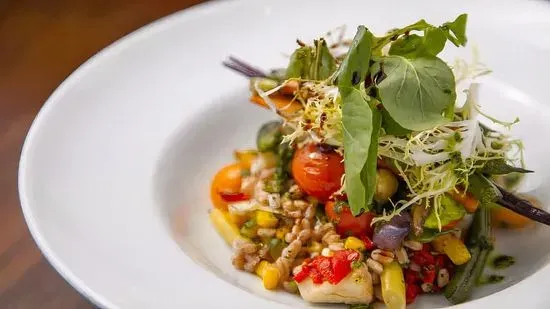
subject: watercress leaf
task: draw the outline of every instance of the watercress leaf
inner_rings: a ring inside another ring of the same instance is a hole
[[[512,173],[531,173],[534,171],[524,169],[522,168],[509,165],[504,159],[497,159],[495,160],[491,160],[486,163],[481,170],[482,174],[493,175],[502,175]]]
[[[308,46],[303,46],[298,48],[297,48],[291,56],[289,64],[286,71],[286,78],[300,78],[309,79],[309,74],[310,68],[313,61],[313,49]]]
[[[444,49],[447,38],[443,30],[439,28],[433,27],[428,27],[424,32],[423,42],[425,51],[430,54],[435,56],[441,52]]]
[[[382,103],[394,120],[404,128],[417,131],[433,128],[448,121],[441,114],[450,104],[454,104],[456,99],[454,74],[444,61],[434,56],[426,56],[410,59],[400,56],[388,56],[381,59],[386,77],[377,85]]]
[[[467,18],[467,14],[461,14],[452,22],[448,22],[443,24],[441,28],[445,31],[447,38],[457,46],[465,46],[467,42],[466,31]]]
[[[384,130],[386,134],[397,136],[404,136],[410,133],[411,131],[412,130],[405,129],[394,120],[389,113],[384,107],[381,111],[382,119],[382,127]]]
[[[342,97],[343,103],[343,116],[342,121],[344,136],[344,146],[345,188],[351,210],[354,215],[358,215],[362,210],[369,209],[373,198],[376,184],[376,168],[378,137],[381,121],[380,113],[376,110],[372,110],[362,93],[361,90],[354,88],[349,88]]]
[[[422,19],[413,24],[407,26],[402,28],[392,30],[388,32],[385,36],[381,37],[376,37],[374,41],[373,48],[373,54],[380,55],[382,48],[400,36],[407,33],[411,31],[420,31],[432,26],[424,20]]]
[[[369,70],[371,55],[371,49],[373,37],[372,33],[365,26],[359,26],[356,34],[351,44],[348,52],[342,63],[335,74],[337,84],[340,89],[341,94],[347,92],[350,87],[354,87],[360,84],[365,78]]]
[[[317,80],[324,80],[328,78],[333,74],[336,69],[336,61],[333,56],[330,52],[326,43],[325,39],[320,39],[315,41],[315,45],[314,62],[311,67],[310,78]]]
[[[402,36],[392,43],[389,51],[389,55],[397,55],[402,56],[408,58],[413,58],[425,52],[424,38],[415,34],[406,36]]]

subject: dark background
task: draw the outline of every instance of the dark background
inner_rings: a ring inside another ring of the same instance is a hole
[[[92,308],[94,307],[66,283],[41,255],[30,235],[22,217],[17,190],[17,170],[21,147],[32,120],[51,92],[76,68],[94,54],[120,37],[156,19],[198,3],[199,0],[0,0],[0,308],[51,309]]]

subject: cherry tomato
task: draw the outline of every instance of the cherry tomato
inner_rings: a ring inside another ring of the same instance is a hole
[[[235,163],[226,166],[219,170],[216,175],[215,175],[211,184],[210,196],[214,207],[227,211],[228,203],[237,200],[242,200],[241,185],[242,176],[241,175],[243,168],[239,163]]]
[[[342,176],[344,173],[344,166],[342,156],[330,148],[322,145],[308,144],[295,152],[292,162],[292,172],[294,179],[301,188],[308,194],[316,198],[322,202],[327,201],[332,194],[340,189]]]
[[[336,230],[338,234],[348,236],[355,236],[360,237],[365,235],[368,237],[372,238],[373,230],[371,223],[374,217],[374,213],[368,212],[364,213],[357,217],[353,216],[349,207],[345,202],[341,201],[333,202],[335,201],[330,201],[325,204],[325,213],[330,220],[336,224]]]

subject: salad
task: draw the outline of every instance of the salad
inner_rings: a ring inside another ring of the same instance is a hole
[[[257,274],[267,290],[283,289],[313,303],[344,303],[356,308],[366,308],[374,302],[384,302],[388,308],[403,308],[424,293],[442,293],[452,305],[466,301],[479,281],[484,280],[483,271],[494,242],[492,228],[526,228],[535,220],[550,225],[550,215],[537,207],[533,199],[512,192],[525,172],[522,143],[505,132],[519,120],[504,122],[483,113],[477,101],[478,77],[491,72],[476,60],[472,65],[460,60],[451,66],[437,56],[446,46],[465,47],[467,14],[462,14],[453,21],[437,26],[423,20],[376,37],[367,27],[359,26],[352,41],[332,33],[309,44],[299,41],[286,69],[264,72],[231,56],[225,65],[250,78],[251,102],[277,113],[278,119],[264,124],[257,133],[257,149],[235,150],[236,162],[223,167],[213,178],[210,194],[214,207],[210,212],[211,223],[233,249],[232,265],[237,269]],[[481,117],[503,129],[497,130],[480,122]],[[513,265],[511,257],[502,256],[501,265]],[[463,103],[458,98],[463,92],[466,97]]]

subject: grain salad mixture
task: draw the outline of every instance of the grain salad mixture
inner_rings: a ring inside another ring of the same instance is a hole
[[[405,27],[394,29],[382,36],[376,36],[363,26],[359,26],[353,40],[345,40],[337,30],[309,44],[300,41],[286,68],[264,72],[232,56],[224,65],[250,78],[251,102],[275,112],[278,119],[264,124],[257,133],[257,148],[235,150],[235,162],[219,169],[212,182],[210,194],[214,206],[209,216],[214,227],[233,249],[232,264],[237,269],[257,275],[267,290],[283,289],[313,303],[343,303],[355,308],[365,308],[378,301],[393,309],[404,308],[422,294],[443,294],[452,305],[468,300],[477,282],[485,278],[484,268],[494,243],[492,228],[528,228],[534,220],[549,225],[550,215],[536,206],[534,200],[513,192],[523,175],[531,172],[524,167],[522,143],[505,132],[519,120],[504,122],[483,113],[477,101],[478,77],[491,72],[476,59],[471,64],[459,60],[451,66],[436,56],[447,46],[465,47],[467,14],[461,14],[453,21],[437,26],[422,20]],[[501,257],[506,265],[513,265],[512,257]],[[457,99],[462,92],[465,100]]]

